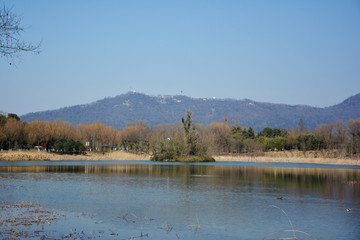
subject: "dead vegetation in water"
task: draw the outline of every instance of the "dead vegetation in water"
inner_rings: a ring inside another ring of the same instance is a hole
[[[0,238],[3,239],[35,238],[39,237],[40,238],[44,236],[45,228],[57,219],[58,215],[53,212],[48,211],[40,208],[39,204],[29,202],[13,203],[13,204],[2,202],[0,206],[1,210],[0,221]]]
[[[66,222],[68,217],[72,218],[74,216],[66,216],[64,213],[53,210],[44,209],[40,204],[31,202],[0,202],[0,239],[93,239],[95,234],[101,238],[104,232],[94,233],[90,232],[86,234],[84,230],[77,231],[75,228],[63,233],[57,231],[54,227],[62,226]]]
[[[49,226],[53,224],[57,224],[59,220],[63,220],[67,217],[53,210],[43,209],[39,204],[31,202],[24,202],[12,203],[0,202],[0,208],[1,212],[0,219],[0,239],[54,239],[53,233],[50,229]],[[289,229],[284,229],[268,234],[263,238],[264,240],[283,239],[305,240],[310,239],[316,240],[316,238],[307,232],[295,229],[291,219],[285,211],[279,207],[274,205],[270,205],[269,208],[275,208],[281,211],[288,221]],[[140,231],[133,235],[127,238],[120,238],[119,233],[113,231],[108,235],[109,239],[116,239],[127,240],[144,239],[150,237],[150,233],[143,233],[143,225],[155,220],[147,217],[139,217],[133,213],[127,213],[118,217],[131,225],[136,223],[140,225]],[[91,233],[87,233],[83,230],[77,230],[74,228],[67,233],[55,238],[58,239],[81,239],[106,238],[105,230],[97,232],[97,237]],[[181,239],[181,232],[174,233],[176,229],[170,222],[167,221],[159,227],[164,233],[173,235],[174,238]],[[198,217],[196,214],[195,224],[186,226],[187,230],[192,232],[199,233],[200,229],[200,222]],[[86,216],[86,214],[82,212],[81,216]],[[95,224],[102,224],[101,220]]]
[[[267,235],[262,239],[265,240],[276,240],[274,239],[281,240],[287,240],[291,239],[298,240],[305,240],[310,239],[317,240],[315,237],[306,232],[299,230],[294,229],[293,223],[288,215],[283,209],[279,207],[274,205],[271,205],[268,207],[275,208],[281,211],[283,215],[287,218],[290,228],[290,229],[281,230],[276,232],[271,233]]]

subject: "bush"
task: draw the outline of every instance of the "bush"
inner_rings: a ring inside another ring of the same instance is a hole
[[[165,154],[153,154],[150,159],[152,161],[174,162],[215,162],[215,160],[214,158],[207,155],[197,156],[192,155],[182,156],[173,156],[169,158],[169,156]]]
[[[82,154],[86,149],[84,145],[80,142],[79,141],[75,141],[72,139],[68,140],[63,139],[56,141],[54,144],[54,148],[58,153],[71,154]]]

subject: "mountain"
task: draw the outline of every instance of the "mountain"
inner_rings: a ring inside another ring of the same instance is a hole
[[[257,132],[266,127],[277,128],[288,128],[298,126],[299,120],[303,119],[307,128],[314,128],[319,125],[334,122],[338,120],[346,121],[352,119],[360,118],[360,94],[351,97],[339,104],[330,107],[322,108],[300,105],[292,105],[257,102],[247,99],[237,100],[239,99],[191,98],[183,95],[169,96],[151,96],[139,93],[130,92],[115,97],[107,98],[88,104],[62,108],[61,109],[38,112],[26,114],[20,117],[24,121],[29,122],[37,119],[45,121],[52,121],[59,119],[70,122],[75,125],[82,123],[91,123],[99,121],[107,125],[122,129],[127,123],[137,121],[145,121],[150,125],[156,125],[162,123],[173,124],[180,121],[181,117],[185,116],[186,111],[190,110],[193,114],[193,119],[197,122],[206,125],[212,122],[221,121],[226,115],[232,124],[237,117],[241,126],[252,126]]]

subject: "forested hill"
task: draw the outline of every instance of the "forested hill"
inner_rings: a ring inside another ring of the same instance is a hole
[[[206,125],[212,122],[223,120],[225,115],[229,119],[230,123],[240,123],[241,126],[252,126],[257,132],[266,127],[287,129],[298,125],[300,119],[304,119],[305,127],[311,129],[321,124],[325,124],[341,120],[346,120],[360,118],[360,94],[351,97],[339,104],[330,107],[322,108],[300,105],[271,104],[271,103],[256,102],[248,99],[239,100],[233,99],[209,99],[191,98],[183,95],[171,96],[150,96],[139,93],[131,92],[114,97],[107,98],[88,104],[69,107],[53,110],[31,113],[21,116],[22,121],[30,122],[37,119],[45,121],[54,121],[58,119],[70,122],[75,125],[82,123],[91,123],[99,121],[107,125],[121,129],[130,122],[139,121],[146,121],[148,125],[156,125],[162,123],[173,124],[180,121],[181,117],[185,115],[187,110],[193,111],[193,119],[197,122]]]

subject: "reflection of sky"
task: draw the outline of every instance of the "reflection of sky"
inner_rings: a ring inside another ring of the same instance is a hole
[[[201,227],[196,239],[262,239],[266,234],[290,228],[286,216],[278,209],[268,206],[275,205],[284,209],[293,222],[295,228],[311,233],[318,239],[338,239],[342,237],[349,239],[357,239],[360,235],[356,227],[360,225],[360,185],[344,183],[349,180],[360,181],[359,169],[287,168],[236,166],[178,165],[89,165],[76,167],[56,166],[49,167],[7,168],[15,172],[7,173],[1,168],[1,185],[10,185],[1,189],[0,201],[35,201],[52,208],[75,212],[83,212],[96,215],[97,220],[102,220],[107,228],[117,227],[125,235],[137,230],[142,223],[144,231],[150,232],[155,239],[169,239],[169,236],[176,239],[175,233],[181,232],[181,239],[193,239],[194,235],[186,226],[197,224],[197,216]],[[128,213],[136,215],[136,223],[132,224],[126,223],[122,217]],[[173,226],[173,232],[166,233],[160,228],[166,221]],[[345,208],[352,208],[352,213],[346,213]],[[145,217],[155,219],[145,223]],[[277,200],[281,196],[284,200]]]

